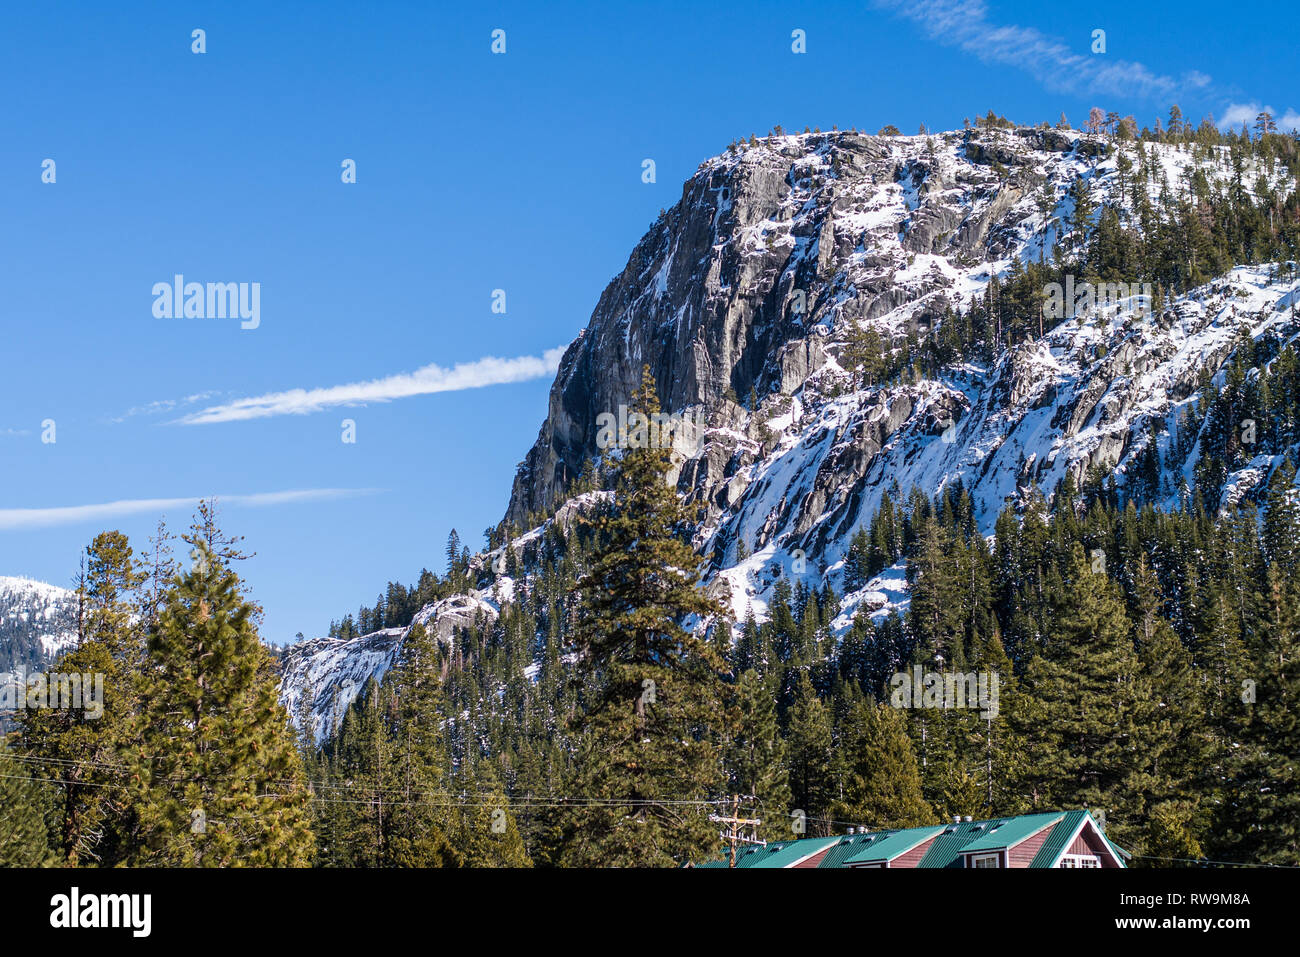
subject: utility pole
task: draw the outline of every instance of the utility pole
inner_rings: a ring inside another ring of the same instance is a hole
[[[736,849],[738,843],[762,845],[766,843],[758,838],[756,829],[763,822],[759,818],[739,818],[739,795],[733,795],[731,815],[710,814],[708,819],[728,826],[720,835],[729,845],[729,868],[736,868]],[[745,795],[747,800],[752,799],[752,795]],[[747,833],[741,829],[754,829]]]

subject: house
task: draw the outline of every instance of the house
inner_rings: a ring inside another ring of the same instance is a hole
[[[735,867],[780,868],[1123,868],[1129,853],[1110,842],[1088,809],[1030,814],[985,820],[957,819],[944,825],[872,831],[743,847],[737,850]],[[725,858],[699,865],[706,868],[729,867],[729,859]]]

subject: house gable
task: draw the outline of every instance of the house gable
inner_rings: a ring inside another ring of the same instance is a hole
[[[1095,857],[1102,868],[1122,868],[1126,866],[1119,851],[1103,834],[1088,810],[1072,812],[1057,829],[1060,835],[1053,833],[1053,839],[1044,846],[1029,866],[1040,868],[1060,868],[1067,857],[1087,859]]]

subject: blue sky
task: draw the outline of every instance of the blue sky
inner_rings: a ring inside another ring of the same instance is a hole
[[[453,525],[473,548],[504,511],[513,474],[546,414],[548,351],[569,343],[658,210],[673,205],[697,164],[738,137],[782,127],[948,129],[991,108],[1019,121],[1083,120],[1093,104],[1149,124],[1177,101],[1188,117],[1245,115],[1266,104],[1280,117],[1300,109],[1289,37],[1295,18],[1289,4],[1167,5],[914,2],[796,4],[751,2],[697,4],[157,3],[7,5],[0,17],[0,77],[7,92],[0,183],[0,572],[69,585],[80,550],[100,528],[120,528],[142,544],[160,513],[182,530],[198,495],[222,495],[224,524],[258,554],[240,569],[266,611],[265,636],[273,641],[323,633],[329,621],[372,601],[389,579],[413,582],[422,567],[443,571],[443,545]],[[260,325],[244,330],[236,319],[155,318],[153,286],[180,273],[190,282],[260,282]],[[506,53],[491,53],[492,30],[506,30]],[[505,289],[506,314],[491,312],[493,289]],[[356,161],[356,184],[341,183],[343,160]],[[1106,30],[1106,53],[1091,53],[1093,30]],[[644,158],[656,161],[656,183],[641,182]],[[344,418],[356,421],[356,443],[341,442]],[[205,30],[206,53],[192,53],[192,30]],[[793,30],[805,31],[807,53],[791,52]],[[43,160],[55,160],[55,183],[42,183]]]

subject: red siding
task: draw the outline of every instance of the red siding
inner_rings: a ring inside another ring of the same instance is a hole
[[[1010,849],[1008,866],[1012,868],[1027,868],[1052,832],[1060,824],[1046,827],[1034,835],[1026,839]]]
[[[1088,832],[1087,827],[1075,839],[1069,848],[1065,853],[1072,854],[1090,854],[1095,853],[1087,840]]]
[[[838,845],[832,843],[829,847],[813,855],[804,861],[794,865],[794,869],[806,869],[817,868],[830,850]]]
[[[919,863],[934,842],[935,838],[930,838],[908,852],[893,859],[888,865],[892,868],[916,868]]]

